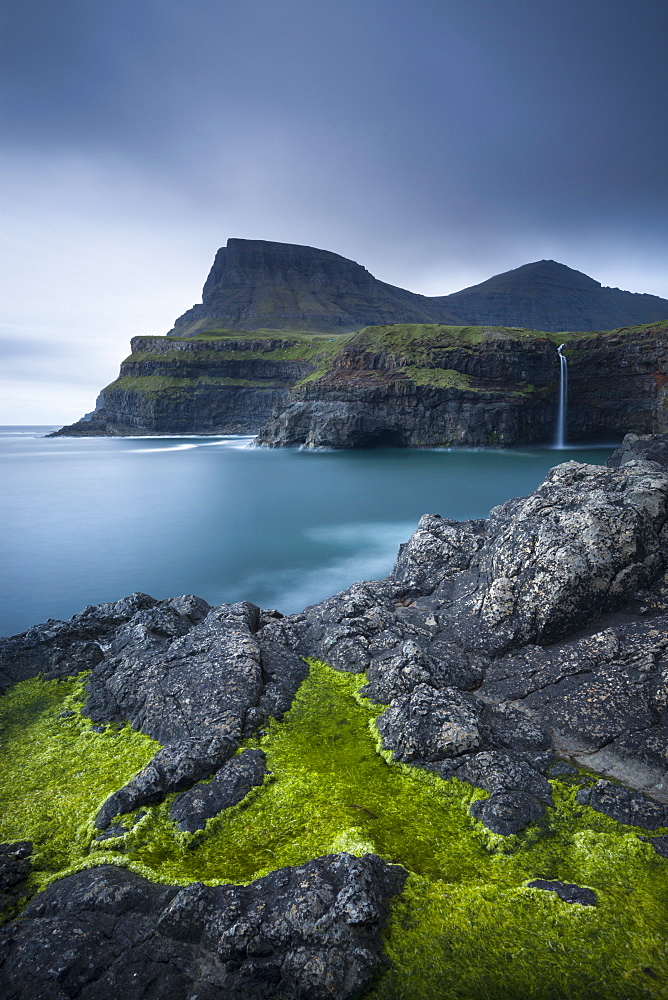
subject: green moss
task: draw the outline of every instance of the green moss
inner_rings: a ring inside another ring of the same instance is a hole
[[[95,846],[91,822],[102,799],[150,756],[156,745],[129,730],[95,733],[79,715],[59,718],[64,705],[75,706],[74,683],[25,681],[2,699],[9,741],[3,778],[8,794],[2,839],[39,837],[43,880],[48,865],[52,873],[114,859],[160,882],[247,882],[285,864],[295,865],[332,851],[373,852],[410,870],[406,892],[395,902],[385,944],[392,966],[378,981],[368,1000],[615,1000],[665,997],[668,972],[665,932],[668,922],[668,865],[630,829],[575,802],[576,785],[553,782],[555,804],[542,822],[511,838],[494,836],[468,814],[470,803],[485,794],[455,780],[447,782],[430,773],[395,763],[381,747],[374,722],[381,710],[358,694],[365,676],[340,673],[315,662],[283,723],[270,722],[264,735],[248,742],[263,747],[271,773],[262,787],[193,836],[178,833],[168,816],[168,803],[148,808],[131,833],[115,842]],[[525,887],[536,876],[591,886],[600,898],[598,907],[568,906],[552,894]]]
[[[471,349],[481,344],[496,340],[543,339],[555,336],[544,332],[530,329],[492,326],[453,326],[434,324],[395,324],[386,326],[372,326],[366,328],[356,335],[356,340],[362,345],[377,347],[381,346],[398,354],[406,352],[410,354],[419,353],[423,348],[448,350],[455,349]]]
[[[442,388],[454,388],[462,390],[477,391],[471,384],[471,380],[468,375],[452,369],[432,368],[422,368],[414,366],[404,368],[405,374],[417,385],[430,385]]]
[[[181,392],[185,389],[193,389],[214,386],[240,386],[258,388],[273,388],[281,383],[268,380],[259,380],[237,379],[222,377],[200,376],[193,378],[184,378],[160,376],[122,376],[105,388],[105,392],[114,391],[129,391],[149,395],[173,391]]]
[[[34,847],[33,865],[37,883],[42,886],[57,873],[83,866],[93,833],[92,821],[105,799],[146,764],[159,747],[152,739],[127,727],[104,726],[104,732],[96,732],[80,711],[84,695],[84,678],[74,680],[50,681],[31,679],[16,685],[0,698],[0,841],[32,840]]]

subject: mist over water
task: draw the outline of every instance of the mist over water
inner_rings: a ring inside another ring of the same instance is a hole
[[[455,519],[484,517],[495,504],[534,491],[552,465],[573,458],[602,465],[615,445],[554,451],[549,449],[412,451],[400,449],[324,452],[251,448],[251,438],[43,438],[50,428],[0,428],[0,454],[4,516],[0,530],[0,634],[11,634],[49,618],[67,618],[89,604],[115,600],[137,590],[159,598],[193,592],[213,604],[244,599],[286,613],[295,612],[362,579],[380,578],[390,571],[399,544],[409,537],[422,513],[436,513]]]

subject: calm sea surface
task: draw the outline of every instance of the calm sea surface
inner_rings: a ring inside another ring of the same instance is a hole
[[[551,466],[570,458],[602,465],[614,446],[554,452],[546,449],[499,451],[425,451],[393,450],[314,452],[252,448],[248,437],[44,439],[49,427],[0,427],[0,460],[4,517],[0,531],[0,634],[11,634],[49,618],[67,618],[84,607],[141,590],[158,598],[187,593],[200,595],[213,604],[244,599],[288,613],[296,611],[359,580],[384,577],[391,568],[399,543],[408,539],[422,513],[431,512],[458,519],[486,516],[491,506],[534,490]]]

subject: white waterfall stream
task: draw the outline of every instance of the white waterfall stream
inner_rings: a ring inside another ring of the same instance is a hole
[[[567,447],[565,440],[566,435],[568,392],[568,365],[566,357],[563,355],[562,350],[565,345],[563,342],[558,348],[558,352],[560,360],[560,375],[559,398],[558,416],[555,443],[555,448],[560,449]]]

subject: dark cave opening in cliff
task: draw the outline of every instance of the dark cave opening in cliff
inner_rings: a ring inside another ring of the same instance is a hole
[[[405,448],[407,445],[405,434],[398,430],[386,429],[359,435],[355,446],[362,449],[381,448]]]

